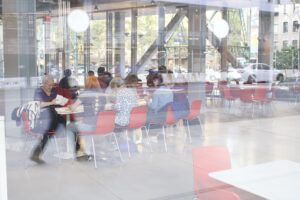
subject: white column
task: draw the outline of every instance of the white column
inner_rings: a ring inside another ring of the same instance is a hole
[[[0,116],[0,200],[7,200],[7,182],[6,163],[6,153],[5,146],[6,148],[5,141],[5,129],[4,116]]]

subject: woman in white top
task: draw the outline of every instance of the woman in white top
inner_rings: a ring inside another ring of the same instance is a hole
[[[109,85],[105,91],[106,97],[106,103],[114,103],[116,102],[116,98],[118,90],[122,85],[123,83],[123,81],[121,77],[117,77],[113,78],[110,82]]]
[[[117,111],[116,115],[115,124],[118,126],[127,126],[129,122],[130,114],[132,108],[138,105],[138,96],[136,88],[138,81],[138,77],[134,74],[129,74],[125,79],[124,86],[118,89],[117,95],[116,98],[116,102],[114,106],[115,110]]]

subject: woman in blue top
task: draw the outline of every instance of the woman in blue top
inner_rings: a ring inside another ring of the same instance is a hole
[[[162,122],[165,120],[167,108],[168,104],[173,102],[173,94],[172,90],[165,85],[163,83],[163,79],[161,75],[160,74],[156,74],[153,78],[153,83],[156,88],[156,89],[153,94],[149,104],[148,120],[147,118],[148,123],[155,123]]]

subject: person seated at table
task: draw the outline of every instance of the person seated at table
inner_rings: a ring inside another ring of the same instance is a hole
[[[76,82],[75,80],[71,78],[72,73],[70,69],[65,69],[64,72],[64,77],[60,80],[59,84],[58,93],[63,96],[70,99],[76,99],[76,98],[78,94],[78,89],[77,84],[74,83]]]
[[[163,83],[163,79],[161,75],[160,74],[156,74],[153,78],[153,82],[156,89],[153,94],[151,99],[149,101],[149,105],[148,103],[149,109],[147,119],[148,124],[149,123],[160,123],[164,121],[166,116],[167,106],[171,103],[173,102],[173,93],[171,89],[169,88],[164,84]]]
[[[107,72],[104,67],[99,67],[97,71],[99,84],[102,89],[106,89],[109,85],[110,81],[112,80],[112,76],[111,73]]]
[[[115,123],[117,127],[123,126],[127,126],[129,122],[130,114],[132,108],[138,105],[138,96],[136,88],[137,84],[139,80],[137,76],[134,74],[129,74],[125,79],[124,85],[118,89],[117,95],[116,98],[116,102],[113,108],[117,111],[116,116]],[[118,129],[119,128],[115,129],[118,130]]]
[[[189,114],[189,109],[190,107],[189,102],[187,97],[188,93],[188,84],[185,78],[182,74],[178,74],[175,80],[174,86],[172,87],[173,91],[174,91],[172,109],[173,107],[174,116],[177,120],[181,119]]]
[[[72,109],[76,109],[79,105],[83,105],[84,111],[84,113],[78,115],[82,117],[83,118],[76,122],[70,123],[67,127],[67,135],[74,138],[77,137],[77,133],[84,132],[94,131],[96,129],[97,115],[99,112],[104,110],[105,100],[105,98],[100,96],[100,97],[96,96],[98,95],[100,90],[100,86],[96,76],[88,76],[85,85],[85,90],[79,95],[77,100],[74,104],[69,107]],[[85,140],[85,154],[89,156],[91,155],[91,143],[89,140]],[[80,149],[80,145],[78,144],[77,144],[75,149],[77,157],[79,152]],[[98,99],[98,103],[96,103],[96,99]],[[78,138],[76,141],[78,142]]]
[[[32,154],[30,158],[33,161],[39,164],[45,163],[40,157],[43,152],[48,141],[53,131],[58,131],[58,128],[65,126],[66,122],[64,118],[56,112],[55,107],[57,105],[56,102],[57,91],[53,88],[54,82],[54,78],[50,75],[46,75],[43,79],[41,87],[36,89],[34,95],[34,101],[40,101],[40,105],[41,109],[40,116],[38,120],[37,126],[33,131],[38,132],[43,134],[41,141],[36,146],[33,150]]]
[[[110,82],[108,87],[106,88],[105,93],[107,95],[106,98],[106,103],[115,103],[116,101],[116,97],[118,89],[122,86],[123,82],[122,78],[120,77],[114,77]]]

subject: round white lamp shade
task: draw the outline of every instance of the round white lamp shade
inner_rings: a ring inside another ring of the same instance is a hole
[[[229,27],[228,22],[223,19],[222,19],[215,21],[213,24],[213,31],[216,36],[221,39],[222,38],[226,37],[228,35],[229,31]]]
[[[68,25],[71,30],[78,33],[86,31],[89,26],[89,22],[90,22],[88,14],[85,11],[77,9],[70,12],[68,16]]]

